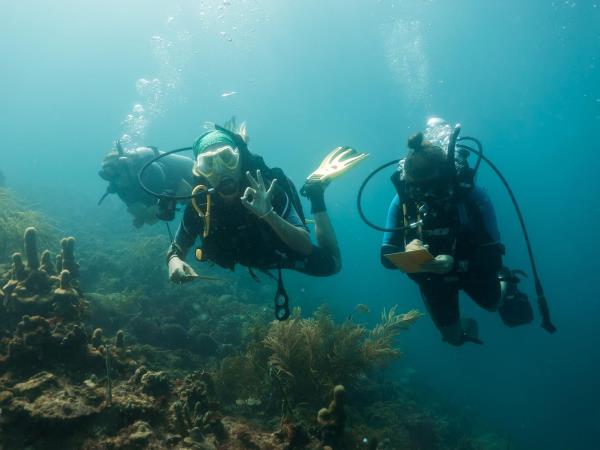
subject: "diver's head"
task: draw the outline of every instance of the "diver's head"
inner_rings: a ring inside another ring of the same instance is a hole
[[[199,137],[194,143],[193,148],[195,159],[193,170],[194,175],[206,179],[210,186],[216,190],[219,195],[225,198],[232,198],[238,196],[241,186],[242,173],[241,166],[241,153],[232,137],[228,134],[220,130],[213,130]]]
[[[101,178],[116,186],[122,187],[128,183],[128,172],[129,170],[127,161],[127,157],[117,152],[113,151],[106,155],[102,162],[101,170],[98,173]]]
[[[426,197],[437,198],[446,196],[451,186],[451,171],[447,156],[443,149],[424,140],[423,133],[419,133],[409,138],[408,143],[409,150],[404,162],[404,179],[410,195],[417,200],[421,200]]]

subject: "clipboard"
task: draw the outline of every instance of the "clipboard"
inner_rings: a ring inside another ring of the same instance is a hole
[[[406,273],[416,273],[420,272],[420,266],[426,262],[434,259],[433,255],[430,254],[428,250],[424,249],[394,253],[385,255],[386,258],[402,271]]]

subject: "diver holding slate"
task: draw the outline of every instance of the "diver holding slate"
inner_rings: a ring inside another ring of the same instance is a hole
[[[409,151],[404,159],[390,162],[375,170],[364,182],[359,192],[358,205],[361,216],[368,225],[385,232],[381,249],[381,262],[387,268],[401,270],[417,283],[426,306],[444,341],[454,345],[461,345],[465,342],[481,343],[475,319],[461,318],[459,308],[459,290],[463,291],[485,310],[498,311],[504,323],[511,327],[530,323],[533,319],[533,311],[526,295],[518,289],[519,277],[523,272],[506,268],[502,263],[503,248],[493,206],[486,192],[473,181],[481,160],[489,164],[506,185],[522,225],[533,269],[543,328],[552,333],[556,330],[550,319],[549,311],[537,272],[523,220],[511,190],[503,176],[484,155],[479,141],[472,138],[458,138],[460,126],[453,128],[441,119],[431,119],[425,132],[414,136],[408,140]],[[366,184],[376,173],[396,163],[398,168],[391,178],[397,192],[389,208],[386,227],[380,227],[369,222],[362,211],[361,196]],[[474,168],[469,167],[467,159],[471,151],[479,156]],[[468,140],[475,142],[480,150],[474,150],[461,143]]]

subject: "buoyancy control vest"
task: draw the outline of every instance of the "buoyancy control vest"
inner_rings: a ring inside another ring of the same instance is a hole
[[[435,255],[442,254],[448,254],[461,258],[467,258],[475,247],[492,242],[492,238],[486,230],[482,214],[476,203],[469,198],[475,188],[472,169],[465,163],[460,168],[457,164],[457,178],[454,183],[449,182],[439,197],[427,200],[417,200],[412,197],[403,176],[401,163],[399,171],[395,172],[391,179],[399,197],[405,230],[404,235],[405,245],[414,239],[419,239],[429,246],[430,252]],[[409,226],[416,223],[418,226]]]

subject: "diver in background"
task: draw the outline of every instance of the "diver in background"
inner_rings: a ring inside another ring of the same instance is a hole
[[[154,197],[143,191],[138,182],[138,174],[144,165],[162,153],[152,147],[141,147],[125,151],[117,140],[115,150],[106,155],[102,162],[102,167],[99,173],[100,177],[109,182],[106,192],[100,200],[99,205],[109,194],[116,193],[127,206],[127,211],[134,217],[133,224],[137,229],[145,224],[151,225],[160,220],[173,220],[175,211],[175,203],[162,203]],[[179,155],[168,155],[150,165],[144,175],[144,183],[155,192],[173,195],[182,195],[189,194],[194,183],[192,172],[194,161],[190,158]]]
[[[312,244],[295,187],[281,169],[267,167],[262,158],[248,151],[246,128],[242,125],[240,130],[233,131],[218,126],[199,137],[193,147],[195,157],[194,172],[198,182],[194,192],[205,191],[204,199],[195,200],[186,209],[175,239],[168,251],[169,279],[180,284],[198,277],[195,271],[184,261],[188,252],[199,236],[202,242],[195,255],[198,260],[208,260],[233,270],[236,264],[263,271],[273,269],[291,269],[315,276],[328,276],[337,273],[341,267],[340,250],[324,203],[324,190],[331,179],[347,170],[366,156],[347,148],[338,147],[327,156],[321,165],[308,179],[301,191],[310,201],[316,227],[317,245]]]
[[[405,159],[400,161],[395,183],[398,192],[389,208],[386,229],[404,228],[404,230],[385,232],[381,249],[381,262],[387,268],[396,268],[385,255],[405,251],[426,249],[435,257],[421,265],[419,273],[410,273],[409,277],[417,283],[426,306],[443,339],[453,345],[461,345],[465,342],[481,343],[475,319],[459,318],[459,290],[463,290],[480,306],[489,311],[498,311],[506,326],[515,326],[531,322],[533,314],[526,295],[517,289],[519,271],[511,271],[502,265],[503,246],[500,241],[500,236],[492,203],[485,191],[473,183],[466,160],[467,154],[460,155],[456,160],[458,183],[453,180],[452,169],[444,149],[427,141],[420,132],[408,141],[409,150]]]

